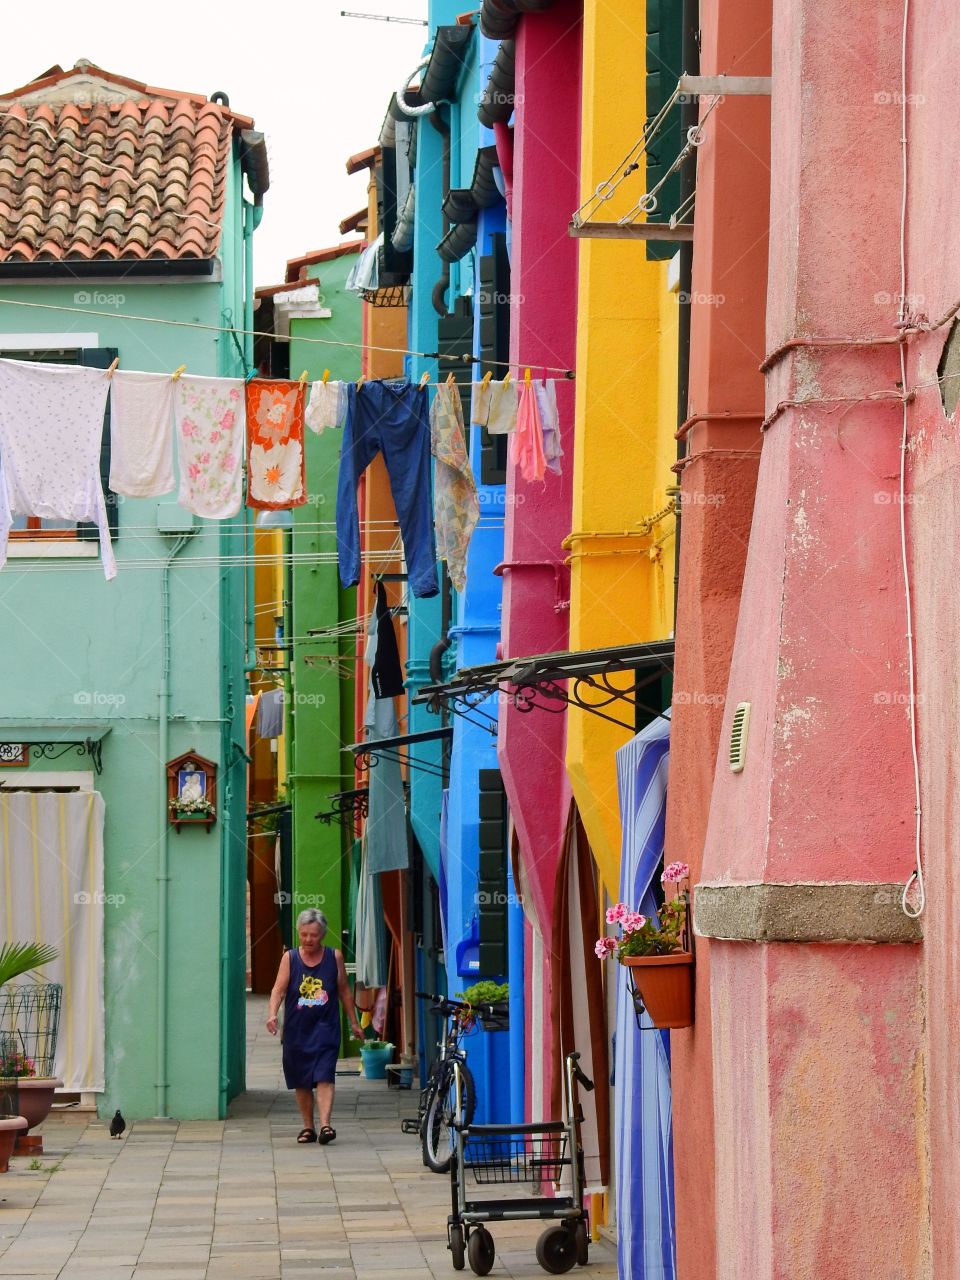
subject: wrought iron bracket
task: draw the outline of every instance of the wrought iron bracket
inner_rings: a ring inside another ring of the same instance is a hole
[[[328,826],[335,822],[346,828],[353,828],[357,817],[366,818],[368,811],[368,793],[366,787],[330,794],[331,809],[316,813],[315,818]]]
[[[28,743],[32,757],[50,760],[57,760],[70,753],[89,756],[95,772],[98,776],[102,774],[102,741],[98,739],[86,738],[81,742],[65,742],[61,741],[33,742]]]

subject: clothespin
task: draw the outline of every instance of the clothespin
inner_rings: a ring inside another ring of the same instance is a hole
[[[510,371],[508,369],[504,377],[503,385],[505,389],[509,384],[511,377]]]
[[[424,388],[429,383],[430,378],[429,370],[422,375],[419,384],[420,388]]]
[[[525,369],[524,379],[527,389],[529,389],[531,382],[531,371],[529,367]]]
[[[185,364],[180,364],[173,372],[171,376],[172,381],[177,381],[185,371],[187,367]]]
[[[326,385],[329,379],[330,373],[329,369],[324,369],[322,380],[323,384]]]
[[[361,375],[356,384],[357,390],[359,391],[363,384],[366,380],[365,375],[361,374]]]
[[[299,381],[299,385],[303,386],[306,384],[308,376],[308,370],[303,370],[300,376]]]
[[[490,382],[492,378],[492,370],[486,373],[483,378],[481,384],[484,389],[486,389]],[[507,376],[509,377],[509,373]]]
[[[117,356],[111,363],[107,370],[107,375],[108,379],[112,379],[112,375],[118,366],[119,362],[119,358]]]
[[[455,385],[455,380],[454,375],[451,370],[448,374],[446,381],[446,386],[450,388]]]

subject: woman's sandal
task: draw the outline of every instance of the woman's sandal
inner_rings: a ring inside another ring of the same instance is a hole
[[[296,1140],[298,1144],[310,1144],[318,1141],[317,1133],[312,1129],[308,1128],[304,1128],[299,1133]]]
[[[317,1140],[320,1144],[324,1145],[336,1139],[336,1130],[329,1126],[323,1126],[320,1130]]]

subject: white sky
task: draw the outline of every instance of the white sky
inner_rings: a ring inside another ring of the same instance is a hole
[[[47,0],[40,12],[25,4],[5,6],[3,40],[0,46],[0,92],[19,87],[56,63],[67,69],[83,57],[107,70],[162,87],[211,95],[217,89],[228,94],[232,108],[253,118],[267,138],[271,178],[263,221],[254,238],[256,284],[280,283],[287,258],[340,242],[339,221],[366,203],[365,175],[346,176],[345,158],[376,143],[390,95],[416,66],[426,39],[426,27],[340,17],[341,10],[426,18],[427,0],[234,0],[229,6],[213,5],[207,0],[166,0],[162,5],[126,4],[96,13],[74,0]]]

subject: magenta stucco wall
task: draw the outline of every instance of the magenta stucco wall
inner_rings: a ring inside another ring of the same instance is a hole
[[[547,12],[524,15],[517,32],[512,255],[511,358],[543,377],[536,365],[575,367],[577,287],[577,243],[567,236],[567,224],[579,201],[579,142],[581,47],[579,0],[563,0]],[[569,613],[568,577],[561,542],[571,529],[574,398],[572,382],[559,382],[557,391],[567,476],[558,477],[548,472],[544,483],[525,483],[512,465],[508,471],[503,610],[503,654],[508,657],[556,651],[567,648]],[[556,874],[571,797],[564,766],[565,716],[539,711],[524,714],[508,706],[500,714],[499,757],[525,870],[525,884],[543,935],[546,960],[542,991],[545,1031],[550,1025],[552,932]],[[550,1063],[544,1061],[544,1097],[550,1097]],[[531,1063],[543,1059],[543,1046],[531,1046]],[[523,367],[511,372],[523,377]]]

